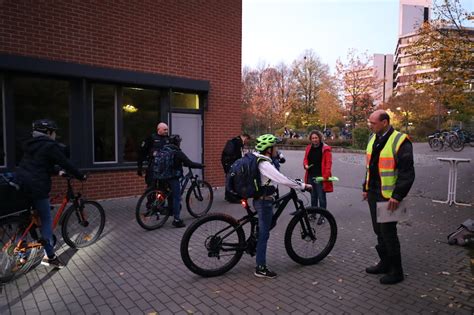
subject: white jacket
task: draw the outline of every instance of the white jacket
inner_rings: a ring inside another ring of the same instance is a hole
[[[260,154],[256,152],[252,153],[262,160],[258,163],[258,167],[261,175],[261,182],[262,186],[265,185],[269,185],[273,182],[280,185],[284,185],[290,188],[297,189],[305,189],[305,183],[299,183],[287,177],[276,169],[272,163],[270,158],[266,156]]]

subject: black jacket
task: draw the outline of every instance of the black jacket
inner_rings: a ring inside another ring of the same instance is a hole
[[[83,179],[84,175],[71,164],[66,157],[63,147],[57,142],[51,139],[47,136],[39,136],[26,140],[22,145],[24,154],[17,170],[16,179],[18,183],[26,193],[31,195],[33,199],[42,199],[47,198],[51,189],[51,175],[56,173],[55,167],[56,165],[60,167],[70,174],[79,179]]]
[[[139,170],[142,170],[144,161],[147,161],[150,166],[153,158],[153,152],[161,150],[164,146],[169,143],[169,136],[162,136],[155,133],[145,139],[141,144],[138,152],[138,156],[137,165]]]
[[[415,175],[412,142],[407,138],[401,145],[397,153],[396,160],[396,170],[398,175],[394,190],[391,197],[399,201],[403,200],[410,190],[415,179]],[[369,179],[369,191],[377,193],[379,201],[384,199],[381,195],[381,183],[379,174],[378,163],[381,150],[383,149],[394,129],[391,127],[387,133],[380,139],[376,138],[372,151],[371,160],[369,164],[370,174],[372,174]],[[362,188],[365,192],[365,180]]]
[[[238,159],[242,157],[242,150],[244,146],[243,142],[240,136],[238,136],[229,140],[228,140],[222,152],[221,157],[221,162],[225,173],[227,173],[231,165]]]
[[[181,149],[177,146],[173,144],[169,144],[166,146],[170,146],[175,151],[174,156],[174,162],[173,169],[176,170],[177,177],[179,177],[183,175],[183,166],[202,169],[203,168],[203,164],[191,161]]]

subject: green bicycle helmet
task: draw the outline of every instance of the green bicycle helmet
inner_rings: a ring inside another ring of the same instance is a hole
[[[271,134],[266,134],[259,136],[256,140],[256,142],[255,149],[260,152],[262,152],[280,142],[278,138]]]

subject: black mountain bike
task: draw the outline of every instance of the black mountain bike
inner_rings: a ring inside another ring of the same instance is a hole
[[[244,253],[255,256],[258,236],[258,220],[257,213],[251,209],[246,200],[241,203],[248,213],[238,220],[229,215],[221,213],[210,214],[193,222],[184,233],[180,248],[182,260],[188,269],[201,276],[208,277],[221,275],[233,268],[239,261]],[[285,248],[290,258],[299,264],[308,265],[316,264],[328,255],[336,242],[337,234],[337,226],[334,217],[325,209],[313,207],[306,208],[293,188],[288,193],[273,202],[278,206],[273,218],[271,229],[276,225],[278,219],[290,200],[292,200],[297,211],[287,226],[285,234]],[[246,224],[250,224],[250,233],[246,239],[244,228]],[[318,225],[319,217],[325,218],[326,223]]]
[[[138,200],[136,208],[136,219],[140,226],[147,230],[154,230],[162,227],[172,214],[170,202],[171,190],[167,187],[161,187],[159,184],[159,187],[149,188],[145,192]],[[191,183],[186,195],[186,206],[188,211],[193,217],[198,218],[208,213],[213,203],[213,191],[211,185],[205,181],[198,179],[198,175],[194,175],[190,167],[187,174],[180,178],[181,196],[185,193],[188,183]]]

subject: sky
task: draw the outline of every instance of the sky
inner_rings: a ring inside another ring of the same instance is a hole
[[[331,72],[335,72],[335,65],[338,58],[344,60],[349,49],[354,48],[361,52],[389,54],[394,54],[398,38],[399,0],[243,0],[242,66],[254,68],[262,64],[267,65],[276,65],[282,62],[289,65],[296,59],[304,55],[305,50],[312,49],[320,58],[322,62],[330,66]],[[461,0],[465,9],[474,10],[474,0]]]

